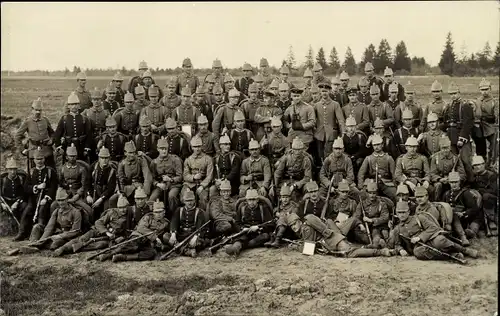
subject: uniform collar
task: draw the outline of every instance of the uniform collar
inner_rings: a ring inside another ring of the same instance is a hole
[[[75,169],[78,165],[76,162],[74,165],[68,164],[70,163],[66,163],[65,166],[70,169]]]
[[[81,88],[79,85],[76,89],[76,91],[80,93],[86,92],[88,91],[84,88]]]
[[[259,156],[258,158],[254,158],[251,156],[249,157],[251,162],[257,162],[261,160],[262,156],[263,155],[259,155]]]

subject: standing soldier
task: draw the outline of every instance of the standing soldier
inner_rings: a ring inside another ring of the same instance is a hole
[[[235,87],[235,80],[228,72],[224,78],[224,100],[226,103],[230,103],[230,91],[234,90],[238,92],[238,102],[235,104],[239,105],[246,97],[242,92],[238,91]]]
[[[366,105],[370,104],[372,100],[369,89],[369,83],[366,77],[362,77],[358,82],[359,90],[357,93],[357,100],[361,103]]]
[[[262,74],[264,81],[263,86],[264,84],[264,88],[267,88],[275,78],[269,71],[269,64],[266,58],[261,58],[259,66],[260,66],[260,73]]]
[[[114,86],[115,90],[116,88],[116,93],[114,97],[114,101],[118,102],[120,108],[124,106],[124,98],[126,91],[125,92],[122,88],[123,79],[124,80],[122,75],[119,71],[114,74],[111,84]],[[107,91],[104,91],[102,97],[103,101],[107,99]]]
[[[232,89],[228,92],[229,98],[229,103],[225,105],[218,108],[213,121],[212,126],[212,130],[216,137],[216,138],[220,138],[220,135],[224,133],[224,129],[228,130],[232,128],[233,124],[233,119],[236,111],[239,111],[240,109],[238,105],[240,94],[237,89]]]
[[[277,187],[280,188],[285,185],[289,187],[292,192],[293,200],[297,202],[305,192],[304,185],[312,179],[312,164],[307,154],[304,150],[304,146],[302,142],[299,138],[295,138],[292,143],[291,152],[285,154],[278,162],[278,164],[274,173],[274,182]]]
[[[377,85],[372,85],[370,89],[370,93],[372,97],[372,102],[368,105],[368,109],[370,121],[370,124],[373,126],[376,119],[378,118],[383,121],[384,127],[386,131],[389,129],[392,131],[392,127],[394,120],[393,114],[393,110],[385,103],[381,102],[379,98],[380,90]]]
[[[295,87],[294,86],[289,80],[290,71],[288,67],[284,65],[284,66],[281,67],[280,71],[280,75],[279,79],[281,82],[282,83],[286,83],[288,86],[288,90],[290,90]]]
[[[218,83],[222,86],[224,85],[224,81],[223,68],[222,64],[220,60],[216,58],[213,62],[212,67],[213,72],[205,77],[203,83],[204,85],[210,82],[213,82],[214,84]]]
[[[419,129],[419,133],[425,132],[421,128],[421,122],[423,118],[423,113],[422,106],[415,101],[415,91],[410,81],[406,86],[405,94],[406,100],[405,98],[404,106],[398,106],[395,111],[394,114],[395,119],[398,120],[402,116],[402,112],[406,109],[410,109],[413,116],[413,120],[412,127]]]
[[[481,112],[480,118],[481,120],[480,124],[482,129],[483,137],[479,142],[475,140],[477,154],[487,157],[487,165],[492,166],[496,161],[498,157],[498,139],[497,141],[499,124],[499,100],[491,97],[491,83],[483,78],[479,85],[481,96],[478,100],[478,106]],[[488,141],[489,149],[488,154],[487,152],[486,141]]]
[[[356,129],[364,133],[368,134],[370,131],[370,123],[369,112],[367,107],[364,103],[360,103],[356,95],[356,89],[354,86],[349,88],[347,92],[349,100],[349,103],[345,105],[342,109],[344,117],[346,118],[352,115],[357,123]]]
[[[328,83],[330,86],[331,84],[330,80],[323,75],[323,69],[320,63],[315,63],[312,70],[314,74],[313,75],[313,83],[319,86],[322,83]]]
[[[398,184],[405,183],[414,193],[418,184],[423,185],[431,193],[433,189],[430,185],[430,170],[428,161],[426,157],[417,153],[418,141],[412,136],[410,136],[405,143],[407,153],[399,157],[396,161],[395,173],[394,177]]]
[[[285,111],[284,115],[288,129],[288,137],[290,141],[297,137],[304,143],[305,147],[309,153],[313,153],[313,146],[311,146],[313,139],[313,130],[316,125],[316,118],[314,108],[310,105],[302,101],[301,98],[302,89],[293,87],[291,91],[291,95],[292,103]]]
[[[78,159],[83,160],[85,155],[89,154],[92,143],[92,128],[90,120],[80,114],[79,115],[80,102],[76,94],[72,93],[68,98],[67,102],[70,110],[69,114],[65,115],[60,119],[54,134],[53,135],[53,139],[56,146],[60,146],[65,150],[72,142],[76,146],[78,153]]]
[[[214,117],[218,109],[224,105],[225,105],[224,95],[223,88],[219,85],[218,84],[214,86],[213,93],[213,101],[214,101],[211,105],[212,112]]]
[[[264,96],[264,89],[265,91],[266,87],[264,87],[264,77],[259,73],[253,77],[254,83],[256,84],[257,90],[257,99],[260,101],[262,101]]]
[[[118,131],[126,136],[128,140],[132,139],[133,135],[135,135],[139,127],[139,118],[140,114],[139,111],[134,109],[134,96],[130,93],[126,93],[124,99],[125,107],[121,110],[113,114],[113,118],[115,119]]]
[[[152,123],[150,119],[146,116],[141,116],[139,123],[140,127],[140,133],[134,137],[134,142],[137,147],[137,150],[143,153],[152,159],[155,159],[158,155],[157,144],[159,137],[158,135],[151,132],[151,127]]]
[[[431,87],[431,92],[434,100],[423,109],[423,114],[420,128],[423,132],[427,130],[427,124],[426,119],[428,114],[432,112],[436,114],[438,118],[438,128],[442,130],[446,130],[446,128],[443,116],[446,105],[442,97],[442,93],[443,89],[441,84],[435,79]]]
[[[237,81],[235,83],[235,88],[239,91],[246,96],[248,96],[248,91],[249,85],[253,83],[253,79],[252,77],[253,73],[253,69],[251,65],[247,63],[245,63],[242,68],[242,70],[244,74],[244,76]]]
[[[156,103],[157,103],[159,99],[163,98],[164,95],[162,90],[161,89],[158,85],[154,83],[151,72],[148,69],[147,71],[143,73],[142,79],[144,84],[145,94],[145,99],[149,101],[150,101],[150,97],[149,93],[150,91],[155,91],[155,95],[156,93],[157,95]],[[153,87],[157,88],[155,89],[157,90],[151,90],[152,86]]]
[[[383,151],[383,139],[378,135],[374,135],[372,138],[372,143],[374,152],[364,160],[359,170],[358,177],[358,188],[361,190],[366,179],[372,179],[377,185],[379,191],[394,201],[396,200],[396,190],[394,181],[395,171],[395,163],[393,158]]]
[[[207,119],[209,123],[210,128],[211,128],[211,124],[213,121],[213,114],[211,105],[207,100],[206,95],[207,97],[205,90],[203,86],[199,86],[196,91],[195,95],[192,99],[192,105],[199,110],[200,114],[205,116]]]
[[[23,121],[16,132],[15,137],[16,146],[18,153],[18,155],[22,153],[27,155],[29,159],[33,159],[33,154],[36,148],[40,147],[43,153],[47,165],[55,169],[55,162],[52,147],[53,142],[52,138],[54,131],[47,117],[42,116],[43,103],[39,97],[38,99],[32,102],[32,115],[23,120]],[[23,150],[22,139],[26,131],[28,135],[28,139],[27,148]]]
[[[460,180],[464,183],[466,179],[466,176],[462,161],[458,156],[451,151],[451,142],[447,136],[443,135],[439,141],[440,151],[434,154],[430,158],[430,179],[434,189],[431,195],[433,201],[441,201],[442,195],[445,192],[449,189],[449,181],[448,176],[450,172],[457,171],[460,176]]]
[[[195,93],[196,89],[200,84],[199,80],[197,76],[193,74],[193,66],[191,62],[190,58],[186,58],[183,60],[182,67],[183,73],[176,78],[176,94],[181,95],[181,91],[187,86],[189,90],[189,96]]]
[[[142,75],[143,77],[144,72],[148,70],[148,66],[146,62],[145,61],[141,61],[138,67],[139,75],[132,77],[129,82],[128,87],[128,92],[132,93],[134,97],[136,97],[135,92],[135,88],[139,85],[143,86],[144,84],[142,80]]]
[[[341,105],[341,107],[344,107],[349,101],[346,91],[342,88],[341,90],[341,85],[340,78],[336,76],[332,78],[332,90],[330,94],[330,98]],[[343,72],[341,73],[346,73],[342,76],[348,76],[347,73]],[[314,94],[312,91],[313,97],[313,103],[314,101]]]
[[[183,169],[182,171],[183,165],[182,161],[178,156],[168,153],[168,143],[166,139],[162,138],[158,140],[158,146],[159,156],[151,162],[150,167],[153,180],[152,184],[154,188],[148,201],[153,202],[159,199],[168,204],[167,218],[170,218],[179,205],[179,196],[182,185]]]
[[[278,86],[278,99],[276,103],[279,108],[284,112],[285,112],[287,108],[291,105],[291,101],[289,88],[288,84],[281,82]]]
[[[229,137],[231,141],[231,150],[236,152],[242,157],[248,157],[249,153],[248,148],[250,140],[254,139],[255,137],[251,131],[245,128],[245,117],[242,111],[235,111],[233,121],[234,128],[229,130]]]
[[[75,90],[75,93],[79,100],[80,107],[79,111],[80,113],[84,110],[89,108],[92,107],[91,95],[90,94],[86,89],[87,75],[83,72],[81,72],[77,74],[77,82],[78,86]]]
[[[412,127],[413,115],[410,109],[406,108],[403,112],[402,117],[402,126],[395,130],[394,135],[394,141],[397,147],[399,145],[399,151],[403,154],[407,153],[404,144],[405,144],[407,139],[411,136],[417,138],[419,133],[417,128]]]
[[[231,142],[227,135],[223,135],[219,140],[220,146],[220,150],[214,160],[215,169],[214,184],[210,188],[210,198],[217,196],[223,181],[228,180],[230,183],[231,191],[231,195],[237,195],[238,193],[240,173],[241,157],[233,151],[230,150]]]
[[[0,175],[0,195],[7,206],[0,202],[0,211],[10,212],[16,222],[18,222],[18,218],[20,218],[27,206],[27,202],[26,201],[29,195],[25,191],[25,187],[27,184],[28,175],[17,166],[16,161],[13,157],[8,157],[4,168],[8,171]]]
[[[191,137],[195,135],[196,127],[196,123],[200,114],[199,109],[192,105],[191,98],[192,94],[189,87],[184,87],[182,90],[182,96],[181,105],[176,108],[172,113],[172,117],[177,123],[181,128],[182,131],[186,133]]]
[[[383,103],[391,110],[392,114],[393,112],[394,120],[392,124],[392,130],[394,130],[400,127],[401,125],[400,121],[400,117],[395,116],[396,109],[399,105],[400,108],[404,108],[404,103],[398,99],[397,100],[398,90],[398,86],[394,81],[393,83],[389,85],[389,98]]]
[[[351,114],[346,120],[346,130],[342,137],[343,142],[345,147],[345,152],[350,158],[352,162],[354,174],[357,175],[360,167],[365,157],[369,154],[368,149],[366,146],[367,138],[363,132],[358,130],[355,118]]]
[[[166,111],[166,115],[167,117],[171,117],[173,112],[177,106],[178,107],[181,103],[181,97],[175,93],[176,85],[176,81],[173,79],[171,79],[167,81],[166,87],[166,91],[165,95],[160,101],[160,105],[165,107]]]
[[[472,159],[472,163],[474,174],[474,181],[472,181],[472,188],[477,190],[481,194],[483,203],[483,208],[485,215],[485,219],[488,223],[489,230],[491,230],[493,235],[497,235],[498,219],[498,208],[497,204],[498,198],[498,174],[491,170],[486,170],[485,166],[485,162],[482,156],[475,155]]]
[[[258,89],[256,84],[252,83],[248,88],[247,93],[249,97],[246,101],[245,99],[240,106],[245,114],[246,120],[246,126],[251,130],[254,135],[256,134],[259,126],[255,121],[255,114],[258,108],[260,107],[261,103],[257,96],[258,96]]]
[[[304,81],[304,92],[302,95],[302,100],[307,103],[311,103],[312,99],[311,95],[310,90],[313,84],[313,76],[312,72],[310,68],[306,68],[303,75]]]
[[[346,71],[342,71],[339,77],[340,81],[340,85],[339,90],[340,93],[345,93],[347,96],[347,91],[349,87],[349,84],[350,78],[347,72]]]
[[[117,163],[123,159],[124,153],[124,145],[127,140],[127,136],[117,131],[117,127],[116,120],[109,116],[106,120],[106,132],[101,135],[100,139],[97,144],[97,149],[105,148],[109,150],[110,156],[110,160],[114,161]]]
[[[256,140],[261,141],[265,136],[269,134],[269,124],[271,120],[271,117],[277,117],[281,120],[283,113],[280,107],[278,107],[275,101],[276,99],[276,95],[274,91],[267,89],[264,93],[264,101],[260,104],[259,108],[255,111],[254,121],[258,126],[256,134]]]
[[[188,136],[183,132],[178,130],[177,123],[171,118],[167,118],[164,126],[160,130],[160,135],[164,137],[166,133],[166,138],[169,144],[168,149],[169,154],[173,154],[180,157],[184,161],[191,153]]]
[[[140,114],[142,116],[147,116],[152,123],[151,128],[153,132],[157,133],[159,128],[163,123],[168,116],[166,108],[162,106],[158,103],[159,97],[158,87],[151,85],[148,90],[150,104],[147,107],[143,108]]]
[[[208,202],[210,185],[213,179],[214,170],[212,158],[202,152],[202,140],[196,136],[191,139],[191,146],[194,153],[184,161],[183,177],[184,181],[182,191],[190,190],[195,191],[199,204],[200,209],[201,208],[205,210]],[[181,192],[183,197],[185,193]]]
[[[314,105],[314,112],[316,120],[315,125],[314,138],[316,143],[314,156],[316,160],[314,165],[320,166],[325,157],[327,157],[331,152],[332,145],[334,140],[345,132],[345,122],[344,115],[340,106],[341,105],[329,98],[329,93],[331,89],[331,85],[326,82],[321,82],[318,87],[321,89],[321,101],[315,104]]]
[[[397,95],[396,96],[398,101],[403,102],[401,101],[405,101],[405,91],[402,85],[394,80],[394,74],[392,69],[387,66],[386,67],[384,71],[384,77],[386,82],[383,84],[382,95],[382,101],[386,101],[389,100],[390,96],[390,85],[395,84],[397,85],[398,89]]]
[[[93,207],[94,218],[99,218],[103,213],[103,212],[109,208],[109,200],[114,193],[116,188],[117,178],[116,171],[110,164],[110,160],[111,156],[109,150],[103,146],[99,152],[98,156],[99,158],[98,163],[95,164],[94,169],[90,175],[92,185],[87,192],[86,202]]]
[[[427,116],[426,121],[428,126],[427,130],[418,135],[417,141],[419,142],[421,150],[420,150],[425,156],[429,157],[436,153],[440,150],[440,140],[442,136],[446,136],[442,130],[438,128],[438,117],[436,113],[430,112]]]
[[[102,104],[101,93],[96,87],[91,93],[92,97],[93,107],[87,109],[82,112],[82,115],[86,117],[90,120],[92,127],[93,135],[93,144],[97,144],[102,135],[106,129],[106,121],[108,117],[111,117],[110,111],[103,108]],[[94,161],[94,158],[97,158],[97,152],[94,157],[92,154],[92,161]]]
[[[366,77],[369,83],[369,86],[372,87],[374,83],[379,89],[379,91],[383,91],[384,80],[381,78],[376,76],[374,71],[374,67],[372,63],[371,62],[367,62],[364,69]],[[382,95],[379,95],[379,100],[382,101]],[[372,99],[373,101],[374,97],[372,94]]]
[[[134,107],[135,110],[140,112],[144,108],[148,106],[149,102],[146,98],[145,94],[145,90],[143,86],[139,85],[134,88],[135,93],[134,94],[135,98]]]
[[[446,126],[447,134],[451,141],[452,151],[456,154],[458,153],[463,162],[468,181],[471,181],[473,177],[473,172],[471,164],[472,151],[472,147],[470,143],[472,128],[474,124],[474,116],[473,107],[470,101],[461,98],[458,86],[453,82],[451,82],[448,89],[448,93],[450,94],[452,101],[445,109],[443,112],[443,118]]]
[[[268,133],[266,137],[261,139],[261,145],[262,151],[267,158],[269,159],[271,166],[275,166],[276,162],[284,155],[290,144],[287,138],[283,135],[281,131],[282,127],[282,123],[280,117],[273,117],[271,120],[271,133]]]
[[[260,151],[261,149],[259,143],[253,139],[249,144],[250,157],[244,159],[241,166],[239,196],[244,197],[248,189],[258,189],[259,194],[264,197],[267,196],[271,182],[271,170],[269,161],[266,157],[261,155]]]
[[[214,157],[219,151],[219,143],[214,134],[208,130],[209,122],[205,115],[201,114],[198,118],[198,133],[195,135],[202,139],[202,151],[209,156]]]
[[[218,236],[222,235],[224,236],[228,236],[238,231],[235,223],[236,211],[235,205],[236,201],[231,195],[232,188],[230,182],[227,180],[220,180],[220,184],[219,188],[220,192],[220,196],[215,196],[211,197],[208,208],[210,219],[214,222],[215,234]]]
[[[112,115],[117,109],[121,107],[120,103],[116,100],[116,96],[118,95],[118,91],[113,83],[110,83],[106,88],[104,94],[105,96],[103,100],[101,96],[100,95],[100,100],[103,104],[103,108],[108,111]],[[95,97],[97,97],[97,91],[95,91]],[[123,96],[121,100],[121,101],[123,105]],[[95,106],[95,104],[94,100],[92,100],[94,104]],[[92,98],[94,99],[94,97],[92,94]]]

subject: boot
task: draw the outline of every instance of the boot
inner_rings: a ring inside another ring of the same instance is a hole
[[[114,256],[110,253],[105,253],[107,254],[102,254],[97,257],[98,260],[102,262],[103,262],[112,258]]]
[[[236,242],[226,248],[226,250],[225,250],[228,255],[233,255],[237,256],[240,254],[242,247],[242,243],[240,242]]]
[[[192,248],[188,249],[186,249],[184,253],[185,256],[191,256],[189,257],[195,258],[197,255],[196,250]]]
[[[18,233],[13,239],[13,241],[17,242],[18,241],[22,241],[27,239],[26,232],[24,231],[20,228]]]
[[[467,256],[471,257],[472,258],[477,258],[478,256],[478,251],[476,249],[470,248],[464,248],[464,249],[463,253]]]
[[[466,236],[467,235],[463,235],[459,237],[461,238],[460,239],[462,246],[466,247],[471,245],[470,244],[470,243]]]
[[[77,253],[82,247],[83,249],[84,243],[80,242],[76,242],[74,243],[73,243],[72,247],[73,253]]]
[[[261,246],[270,238],[269,234],[265,233],[261,233],[263,234],[260,234],[256,237],[248,242],[248,248],[253,248]]]
[[[112,256],[112,262],[116,263],[117,262],[121,261],[125,261],[127,260],[127,256],[122,254],[116,254]]]
[[[463,254],[459,252],[457,253],[452,253],[451,256],[461,260],[465,260],[465,258]]]
[[[474,222],[472,222],[466,230],[465,228],[465,233],[468,238],[471,239],[477,238],[477,235],[479,231],[480,226],[478,223]]]
[[[59,257],[66,253],[71,252],[72,248],[71,245],[64,245],[58,248],[53,252],[53,256],[55,257]]]
[[[271,244],[270,246],[275,248],[279,248],[281,244],[282,238],[284,234],[286,231],[286,227],[282,226],[279,226],[277,230],[276,236],[274,240]]]
[[[271,237],[271,238],[268,242],[264,243],[264,246],[267,247],[272,247],[273,244],[276,238],[277,237],[273,234]]]
[[[35,224],[37,225],[34,225],[30,235],[29,240],[32,242],[37,241],[41,238],[42,234],[43,236],[44,226],[40,224]]]
[[[377,251],[380,256],[389,257],[393,256],[392,255],[392,253],[390,249],[386,248],[381,248],[383,249],[378,249]]]

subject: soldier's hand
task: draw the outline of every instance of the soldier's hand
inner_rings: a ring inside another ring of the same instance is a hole
[[[265,187],[260,187],[258,191],[261,196],[266,196],[267,192]]]
[[[113,233],[109,232],[106,232],[106,236],[110,238],[110,239],[114,239],[114,237],[115,237]]]
[[[166,182],[172,182],[172,179],[167,175],[163,175],[162,178],[163,181]]]
[[[439,179],[439,183],[440,182],[445,184],[448,183],[447,177],[442,177],[444,178]]]
[[[427,189],[429,186],[430,185],[428,181],[424,181],[423,183],[423,187]]]
[[[155,244],[159,247],[163,246],[163,244],[160,238],[158,236],[155,240]]]
[[[420,134],[417,139],[417,142],[421,142],[423,140],[423,136],[425,135],[421,134]]]
[[[363,219],[363,221],[368,223],[372,223],[374,221],[372,219],[366,216],[364,216]]]
[[[19,203],[20,202],[16,201],[12,204],[11,209],[13,211],[18,208]]]
[[[101,148],[103,146],[103,142],[104,141],[100,140],[99,141],[97,144],[97,148]]]
[[[259,226],[257,225],[253,225],[249,227],[249,232],[255,232],[259,230]]]
[[[196,191],[197,195],[201,195],[202,191],[203,193],[204,188],[205,187],[201,186],[197,188]]]
[[[199,173],[195,174],[193,178],[196,180],[200,180],[202,177],[203,176]]]
[[[167,187],[166,184],[159,182],[156,186],[162,190],[166,190]]]
[[[73,203],[77,201],[78,200],[78,196],[76,195],[71,198],[69,199],[68,200],[69,203]]]
[[[420,237],[412,237],[410,241],[414,244],[419,242],[420,241]]]
[[[335,193],[335,189],[336,190],[334,186],[332,184],[331,190],[330,188],[330,193]]]
[[[26,156],[28,153],[28,149],[24,149],[21,153],[22,153],[22,155]]]
[[[461,140],[458,140],[457,142],[457,146],[458,148],[462,148],[464,144],[465,143]]]
[[[269,143],[269,142],[266,136],[265,138],[263,138],[261,142],[261,146],[268,145]]]
[[[94,201],[96,202],[92,205],[92,209],[93,208],[100,206],[104,199],[102,197],[98,199],[96,200],[98,201]]]
[[[222,130],[221,135],[227,134],[228,132],[227,126],[226,128],[225,126]]]
[[[38,185],[35,187],[39,190],[47,188],[46,187],[46,183],[42,183]]]
[[[408,252],[406,250],[402,249],[403,250],[399,250],[401,251],[399,252],[402,257],[404,257],[408,256]]]
[[[169,243],[171,246],[175,246],[177,243],[176,234],[174,233],[172,233],[170,239],[169,238]]]
[[[364,225],[360,224],[359,223],[358,227],[360,230],[360,231],[364,232],[365,230],[365,229]]]
[[[40,202],[41,207],[42,206],[46,205],[47,201],[44,197]]]
[[[413,192],[416,188],[416,185],[414,184],[410,181],[406,181],[405,184],[410,187],[410,188]]]
[[[194,236],[193,237],[189,242],[189,246],[192,248],[195,248],[197,246],[198,236],[196,235]]]
[[[94,201],[93,202],[93,198],[89,195],[90,196],[87,196],[86,200],[87,204],[92,205]]]

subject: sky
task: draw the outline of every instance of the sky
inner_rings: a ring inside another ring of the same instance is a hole
[[[316,54],[319,48],[324,47],[327,58],[332,47],[336,47],[340,60],[344,60],[346,48],[350,46],[357,62],[361,59],[364,49],[372,42],[377,48],[382,38],[386,38],[393,49],[399,41],[404,40],[410,56],[424,57],[432,66],[437,64],[443,49],[447,32],[451,30],[457,55],[465,42],[469,54],[480,51],[488,40],[494,53],[499,38],[500,18],[498,1],[386,2],[224,2],[128,3],[52,3],[48,2],[28,3],[1,3],[1,69],[14,71],[23,70],[59,70],[76,65],[85,68],[136,68],[141,60],[147,61],[149,67],[171,68],[180,67],[185,57],[190,57],[195,68],[210,68],[214,59],[218,57],[226,68],[241,67],[245,61],[256,67],[262,57],[266,57],[271,65],[280,66],[291,44],[298,63],[304,62],[310,44]]]

